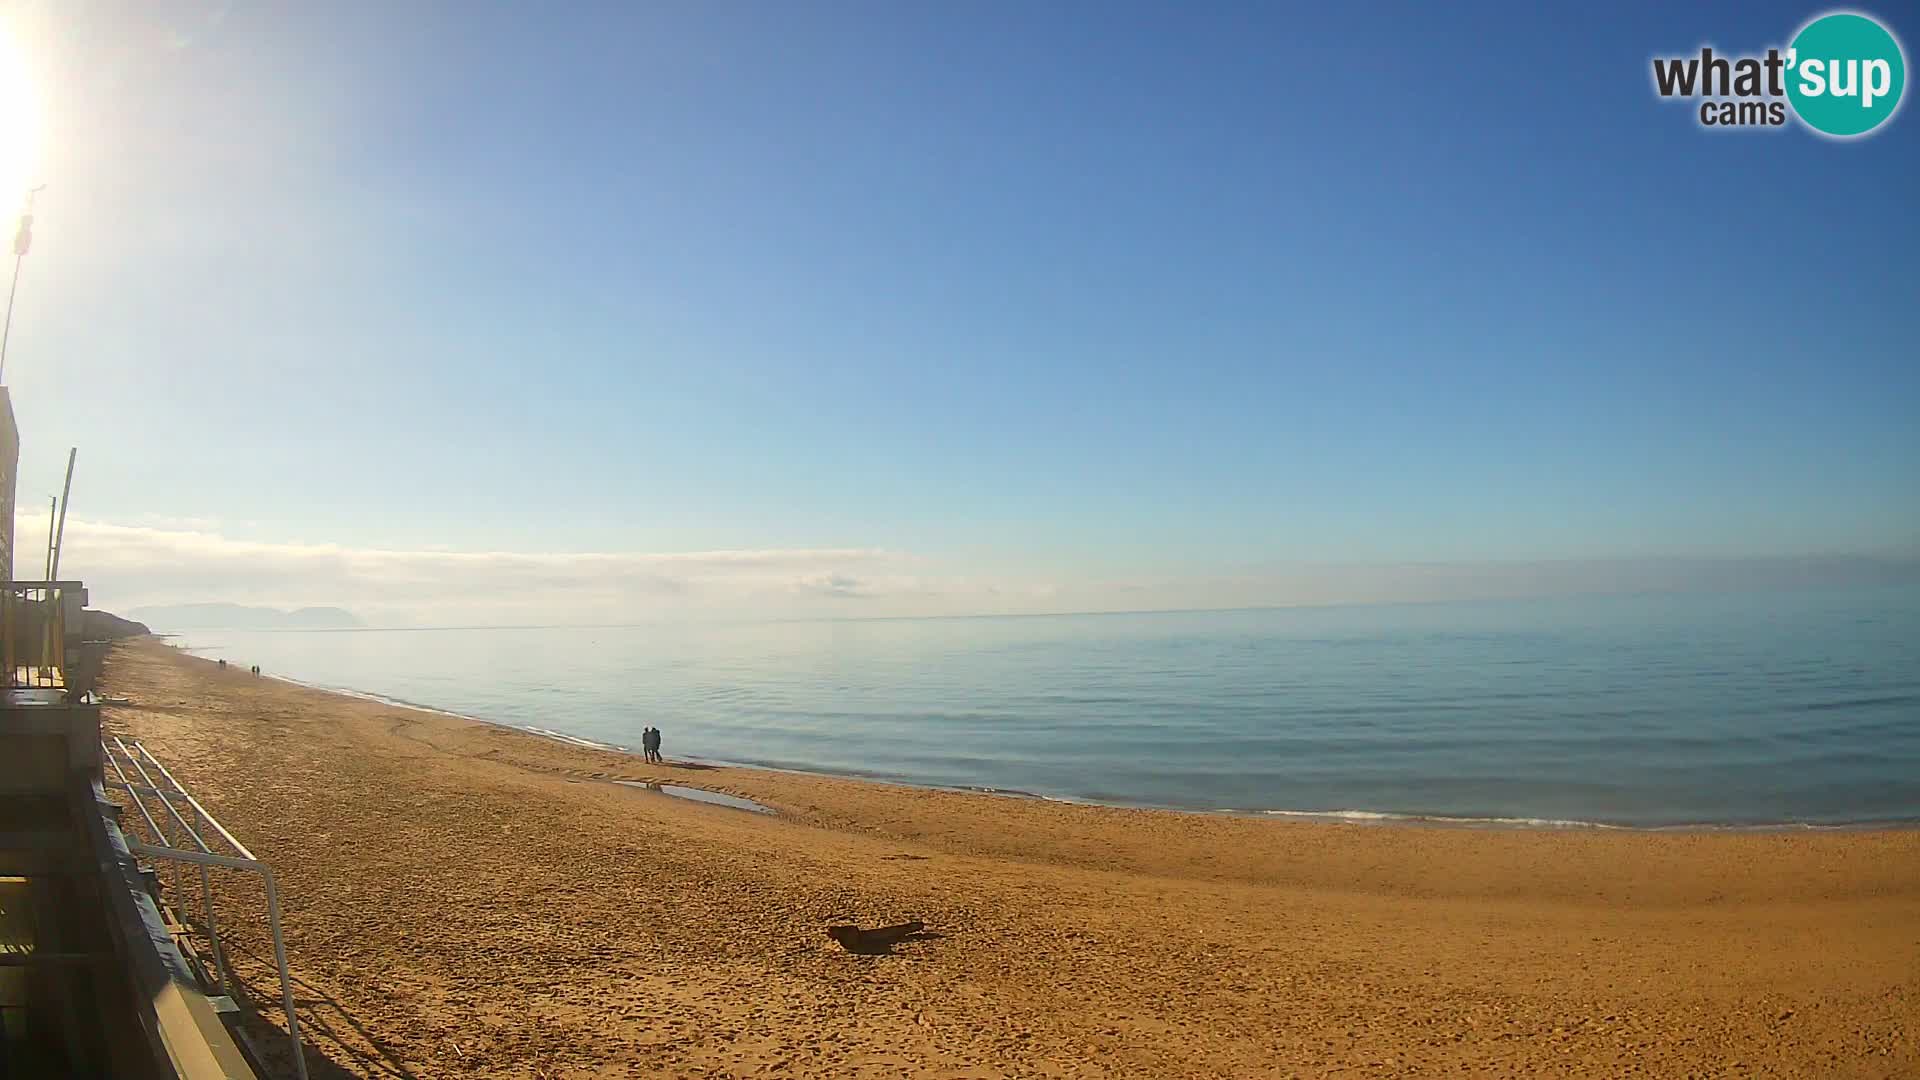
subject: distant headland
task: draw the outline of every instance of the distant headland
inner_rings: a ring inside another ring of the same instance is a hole
[[[193,603],[187,604],[142,607],[129,612],[130,616],[161,632],[188,630],[324,630],[361,628],[364,623],[352,612],[336,607],[305,607],[291,610],[224,603]]]

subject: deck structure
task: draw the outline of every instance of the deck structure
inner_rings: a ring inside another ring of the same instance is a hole
[[[136,857],[137,841],[121,828],[121,805],[109,800],[103,785],[99,708],[91,694],[99,650],[68,631],[86,592],[75,582],[15,582],[0,587],[1,674],[0,699],[0,1076],[112,1077],[133,1080],[253,1080],[255,1074],[197,973],[175,941],[176,916],[160,898],[156,875]]]
[[[135,855],[140,843],[121,827],[122,806],[108,798],[103,784],[101,726],[93,685],[104,645],[83,640],[85,589],[79,582],[14,580],[12,518],[19,441],[10,398],[0,386],[0,603],[0,1078],[59,1077],[129,1080],[256,1080],[257,1072],[242,1053],[201,976],[178,945],[176,916],[159,893],[157,875]]]

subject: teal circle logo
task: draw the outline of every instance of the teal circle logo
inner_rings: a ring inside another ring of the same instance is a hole
[[[1819,17],[1806,25],[1793,40],[1787,54],[1788,96],[1796,115],[1811,128],[1831,137],[1848,138],[1868,133],[1890,119],[1900,106],[1905,86],[1905,57],[1898,41],[1876,20],[1856,13],[1840,12]]]

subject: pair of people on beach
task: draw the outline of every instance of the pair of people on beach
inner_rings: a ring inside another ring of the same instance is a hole
[[[649,726],[643,730],[642,744],[644,760],[649,763],[660,763],[664,760],[660,752],[661,740],[661,732],[657,728]]]

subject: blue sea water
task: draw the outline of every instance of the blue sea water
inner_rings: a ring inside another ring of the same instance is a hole
[[[279,676],[417,703],[488,720],[631,749],[648,723],[662,727],[669,756],[1114,803],[1196,809],[1655,826],[1920,823],[1920,588],[1619,596],[1532,601],[1137,614],[705,624],[663,623],[614,628],[460,629],[323,632],[192,632],[177,643]]]

